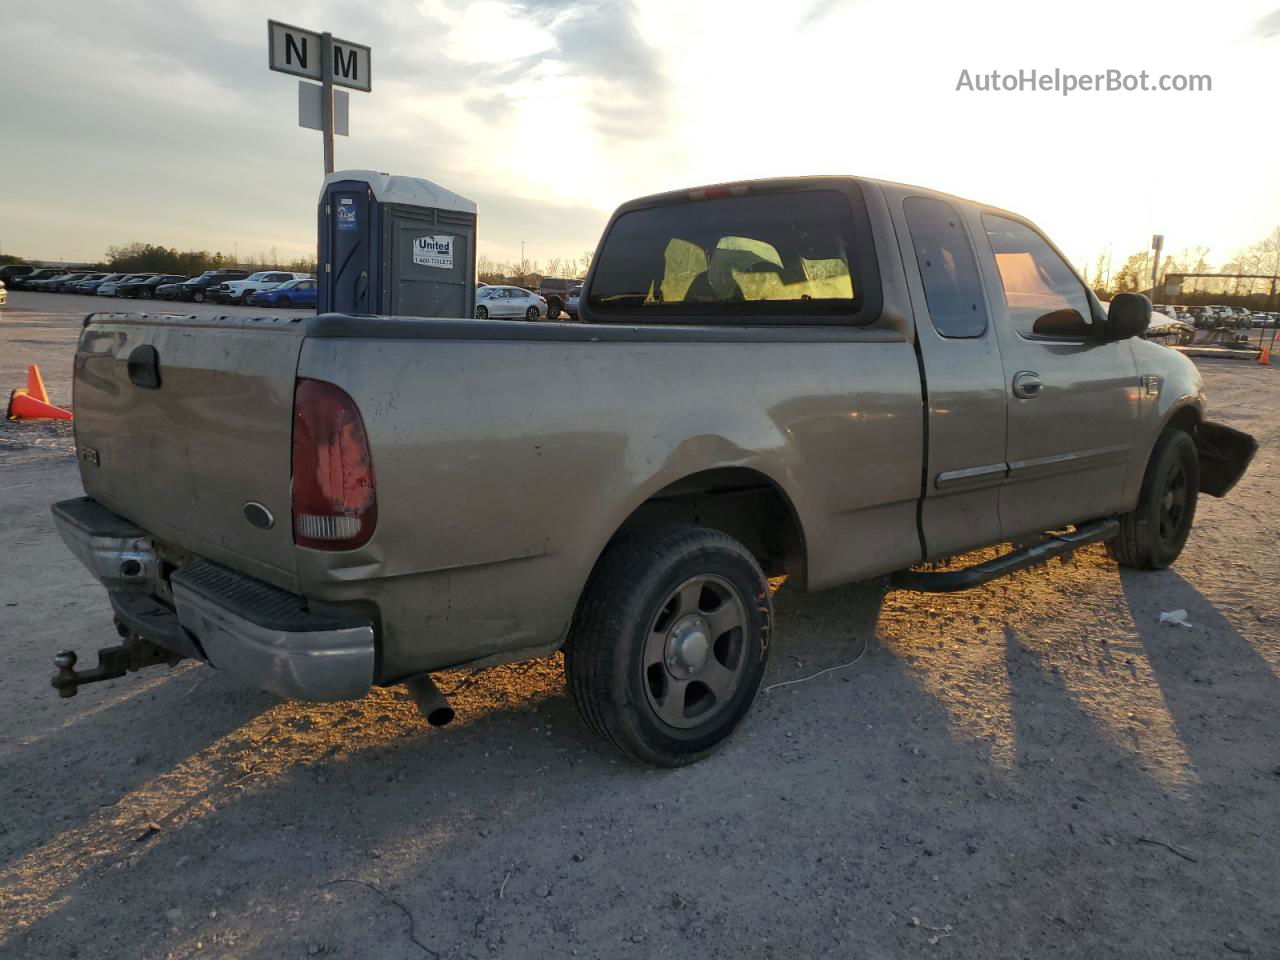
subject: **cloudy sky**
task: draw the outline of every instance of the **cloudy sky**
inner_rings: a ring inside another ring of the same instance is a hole
[[[968,0],[964,3],[855,0],[385,0],[370,4],[328,0],[148,0],[10,2],[0,26],[0,249],[37,258],[97,259],[108,245],[136,240],[249,254],[277,247],[282,256],[311,252],[322,164],[319,133],[296,127],[296,79],[266,69],[268,16],[372,46],[374,90],[351,94],[351,137],[337,139],[338,168],[369,168],[429,178],[480,203],[481,251],[496,259],[518,259],[522,239],[531,259],[576,255],[594,246],[609,210],[631,196],[698,183],[784,174],[853,173],[926,185],[1015,209],[1039,222],[1080,265],[1111,245],[1118,261],[1162,231],[1168,251],[1203,243],[1219,261],[1280,225],[1280,176],[1276,159],[1280,53],[1279,0],[1199,2]],[[1212,93],[985,93],[956,90],[959,75],[1031,69],[1089,74],[1110,69],[1212,76]]]

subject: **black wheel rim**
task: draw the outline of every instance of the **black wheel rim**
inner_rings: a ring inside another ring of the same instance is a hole
[[[729,706],[744,681],[748,656],[746,607],[735,587],[725,579],[714,575],[697,575],[686,580],[668,594],[647,632],[641,665],[641,679],[650,707],[661,721],[673,727],[687,729],[707,723]]]
[[[476,319],[487,319],[487,312],[486,308],[482,307],[478,307],[476,310]]]
[[[526,312],[526,316],[527,320],[532,321],[538,320],[538,311],[536,307],[530,307]]]
[[[1177,462],[1170,471],[1159,504],[1158,520],[1159,536],[1163,543],[1170,544],[1176,542],[1180,535],[1186,518],[1189,495],[1186,472],[1182,464]]]

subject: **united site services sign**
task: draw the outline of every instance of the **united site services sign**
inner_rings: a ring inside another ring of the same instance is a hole
[[[322,43],[321,34],[269,19],[269,69],[318,81],[322,79]],[[332,42],[332,80],[334,84],[367,92],[371,90],[371,52],[369,47],[334,38]]]
[[[454,255],[453,244],[456,237],[445,235],[436,235],[418,237],[414,239],[412,257],[415,264],[431,267],[446,269],[452,269],[454,265]]]

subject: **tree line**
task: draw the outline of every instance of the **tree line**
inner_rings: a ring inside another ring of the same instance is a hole
[[[245,258],[238,259],[225,255],[220,251],[180,251],[175,248],[140,242],[134,242],[121,246],[110,246],[100,266],[113,272],[146,272],[180,274],[191,276],[213,269],[234,267],[251,271],[272,269],[293,272],[314,273],[316,268],[315,257],[305,257],[282,261],[276,248]]]
[[[544,277],[584,277],[591,264],[593,251],[587,250],[577,257],[552,257],[543,264],[535,260],[511,261],[496,261],[483,254],[478,257],[476,275],[478,281],[491,284],[506,284],[535,289]]]
[[[1193,246],[1162,257],[1159,263],[1154,300],[1163,303],[1166,279],[1173,274],[1197,273],[1250,274],[1268,277],[1280,276],[1280,225],[1264,238],[1236,252],[1234,256],[1215,270],[1208,262],[1209,247]],[[1103,299],[1125,292],[1147,292],[1151,287],[1153,250],[1141,250],[1129,255],[1118,268],[1112,269],[1112,256],[1108,252],[1101,253],[1091,268],[1087,264],[1083,272],[1085,280]],[[1185,304],[1216,303],[1238,306],[1264,305],[1271,291],[1271,282],[1264,280],[1198,278],[1185,281],[1179,300]]]

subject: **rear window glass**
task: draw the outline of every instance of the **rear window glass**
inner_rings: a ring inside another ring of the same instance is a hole
[[[949,203],[933,198],[913,197],[905,199],[903,206],[923,285],[929,314],[936,331],[944,337],[959,338],[979,337],[985,332],[987,316],[975,255],[959,214]]]
[[[856,265],[853,216],[847,196],[835,190],[809,190],[735,196],[642,209],[623,214],[614,223],[601,250],[590,287],[591,309],[659,322],[666,316],[747,318],[787,316],[802,317],[856,313],[862,306],[862,292]]]

